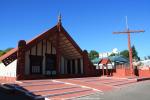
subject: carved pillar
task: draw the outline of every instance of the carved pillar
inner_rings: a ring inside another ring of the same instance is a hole
[[[60,25],[58,24],[57,28],[58,26],[58,30],[56,36],[56,74],[59,74],[60,72],[60,59],[61,57],[59,47],[59,43],[60,29]]]
[[[108,65],[106,63],[106,74],[108,77]]]
[[[56,74],[59,74],[60,72],[60,54],[59,50],[56,50]]]
[[[83,52],[83,66],[84,74],[87,74],[87,69],[88,65],[86,56],[87,52],[85,49]]]
[[[17,80],[19,80],[24,79],[25,71],[25,53],[26,41],[24,40],[20,40],[18,44],[18,48],[17,57]]]
[[[91,65],[90,67],[90,61],[88,57],[88,53],[85,49],[83,52],[83,64],[84,74],[92,74],[92,70],[90,70]]]
[[[103,77],[105,75],[104,72],[104,65],[102,65],[102,67]]]

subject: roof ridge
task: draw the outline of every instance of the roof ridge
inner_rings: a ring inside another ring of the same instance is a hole
[[[45,38],[48,34],[48,33],[52,33],[58,30],[58,28],[56,24],[55,26],[51,28],[46,31],[45,31],[40,34],[36,36],[32,39],[28,41],[25,42],[27,42],[26,46],[27,45],[26,51],[27,50],[37,42],[40,41]],[[81,55],[82,54],[82,50],[78,45],[68,33],[64,28],[61,24],[60,28],[61,26],[62,32],[65,36],[71,43],[78,51]],[[0,57],[0,61],[2,61],[7,58],[13,54],[17,52],[18,48],[19,47],[17,47],[13,49],[8,52],[2,56]]]

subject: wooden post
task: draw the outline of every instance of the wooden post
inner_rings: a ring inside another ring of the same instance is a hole
[[[60,56],[59,43],[59,38],[60,40],[59,36],[60,38],[61,28],[61,23],[62,25],[61,20],[61,13],[58,17],[57,30],[58,30],[56,36],[56,74],[59,74],[60,72]]]
[[[134,71],[132,61],[132,50],[131,46],[130,33],[135,33],[146,32],[143,30],[129,30],[127,20],[127,15],[126,18],[126,31],[118,32],[113,32],[113,34],[127,34],[128,36],[128,45],[129,53],[130,67],[131,76],[134,75]]]
[[[104,66],[102,65],[103,77],[104,75]]]
[[[19,80],[24,79],[25,71],[25,53],[26,41],[24,40],[20,40],[18,44],[18,48],[17,57],[17,80]]]
[[[60,67],[59,69],[60,65],[60,56],[59,43],[59,36],[60,32],[57,33],[56,42],[56,74],[59,74],[59,71]]]
[[[106,63],[106,74],[108,77],[108,65]]]
[[[84,74],[88,75],[88,74],[92,73],[92,70],[89,70],[89,64],[88,57],[88,53],[85,49],[83,52],[83,64]]]

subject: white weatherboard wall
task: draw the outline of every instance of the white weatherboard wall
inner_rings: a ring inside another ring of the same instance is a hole
[[[2,63],[0,63],[0,77],[16,77],[16,72],[17,60],[14,61],[7,66],[6,66]]]

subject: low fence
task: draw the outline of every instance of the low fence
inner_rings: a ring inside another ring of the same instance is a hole
[[[130,67],[127,63],[126,65],[116,65],[115,68],[118,69],[130,69]]]
[[[0,83],[14,83],[16,81],[16,77],[12,77],[0,76]]]
[[[117,68],[114,70],[116,70],[115,73],[113,73],[114,76],[123,77],[127,76],[131,76],[132,74],[132,73],[129,66],[119,65],[115,67]],[[135,76],[144,77],[150,77],[150,66],[141,66],[139,67],[134,67],[134,74]]]
[[[115,74],[114,72],[113,75],[114,76],[120,77],[131,76],[131,70],[128,68],[116,68]]]
[[[116,65],[113,69],[109,69],[108,73],[109,71],[109,75],[119,77],[133,76],[146,77],[150,77],[150,66],[137,66],[139,67],[135,66],[134,65],[134,69],[132,73],[129,66],[129,64],[125,65]],[[95,74],[99,76],[106,75],[105,72],[106,74],[106,69],[104,69],[104,75],[102,69],[96,69],[95,73],[97,73]]]
[[[139,77],[150,77],[150,66],[144,66],[146,67],[141,67],[139,70]]]

